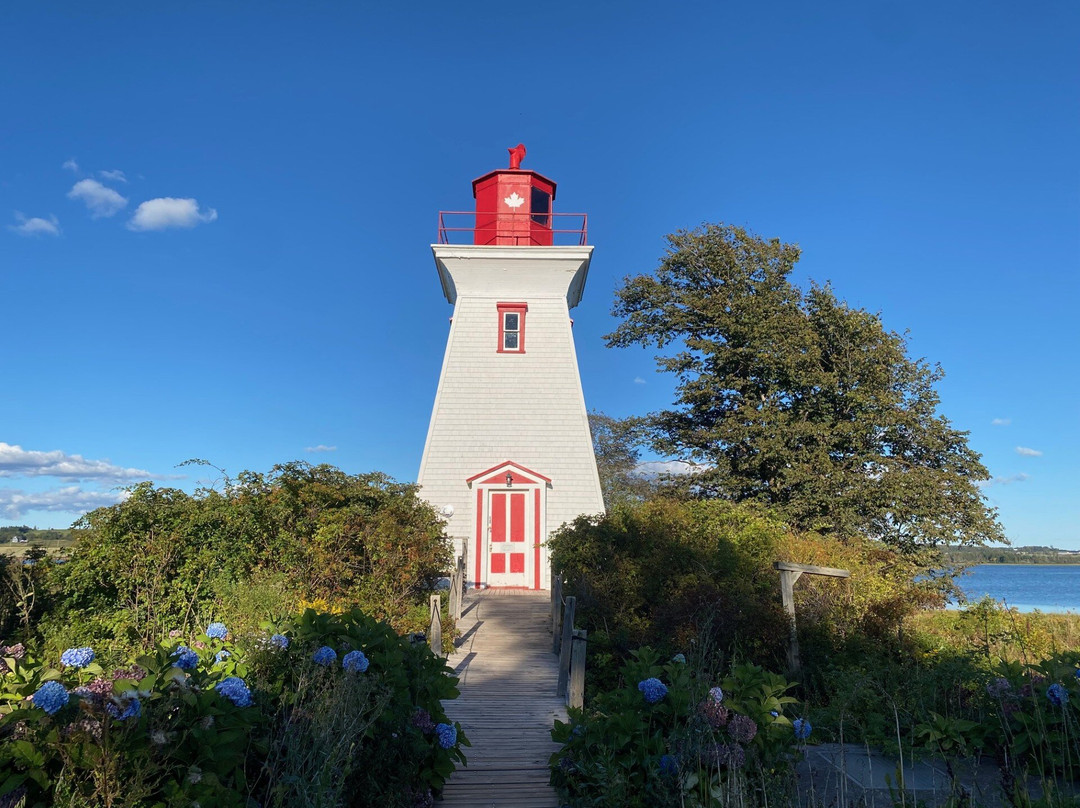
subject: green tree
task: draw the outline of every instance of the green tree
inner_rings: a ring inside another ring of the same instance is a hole
[[[621,502],[643,501],[657,491],[657,482],[641,474],[638,469],[641,455],[640,448],[643,442],[645,422],[643,418],[633,417],[618,419],[596,411],[588,414],[594,452],[605,504],[608,509]]]
[[[655,273],[627,278],[615,301],[614,314],[624,320],[607,338],[610,346],[654,345],[675,350],[657,358],[660,367],[679,376],[675,408],[650,415],[651,441],[658,451],[709,466],[686,483],[696,496],[768,503],[799,529],[875,538],[904,551],[945,542],[975,544],[1004,540],[1002,529],[976,484],[990,476],[963,433],[936,411],[940,400],[933,386],[943,376],[940,367],[908,356],[904,338],[885,329],[878,316],[838,300],[829,286],[814,285],[805,293],[789,279],[800,253],[798,246],[765,239],[736,226],[712,224],[667,236],[669,248]]]

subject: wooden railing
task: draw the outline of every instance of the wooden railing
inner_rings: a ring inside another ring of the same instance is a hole
[[[552,582],[551,608],[553,643],[553,652],[559,655],[559,671],[557,683],[557,695],[565,697],[569,706],[581,709],[583,705],[587,640],[587,631],[583,629],[575,629],[576,596],[569,596],[563,599],[561,577],[555,576]]]
[[[467,556],[458,557],[456,566],[450,577],[448,612],[449,618],[455,622],[461,619],[465,580],[465,571],[467,567]],[[442,641],[441,597],[435,593],[429,597],[429,624],[427,634],[427,641],[432,651],[439,656],[443,656]]]
[[[462,603],[464,595],[464,580],[466,565],[466,561],[464,557],[459,558],[455,569],[451,575],[450,581],[449,600],[449,614],[452,619],[456,621],[460,619],[462,611]]]

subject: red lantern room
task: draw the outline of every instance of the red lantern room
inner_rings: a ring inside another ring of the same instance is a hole
[[[525,155],[525,146],[521,144],[510,150],[510,165],[508,169],[492,171],[473,181],[473,191],[476,202],[474,245],[490,245],[551,246],[553,242],[552,207],[556,191],[556,183],[534,171],[520,169],[520,163]]]

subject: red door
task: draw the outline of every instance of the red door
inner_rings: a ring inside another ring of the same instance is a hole
[[[526,491],[492,492],[490,498],[491,529],[490,534],[489,584],[493,586],[527,586],[526,563]]]

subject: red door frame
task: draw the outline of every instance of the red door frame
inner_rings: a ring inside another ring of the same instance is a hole
[[[466,479],[467,484],[476,489],[475,530],[475,579],[472,585],[477,588],[486,584],[484,573],[486,554],[486,520],[484,510],[485,495],[490,489],[533,490],[534,535],[533,540],[533,574],[532,589],[539,590],[541,586],[541,538],[544,533],[546,490],[551,483],[549,478],[512,461],[506,461]]]

